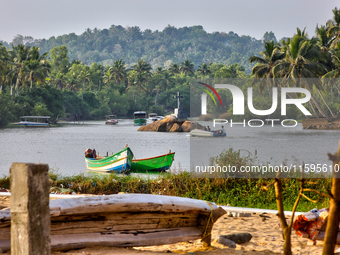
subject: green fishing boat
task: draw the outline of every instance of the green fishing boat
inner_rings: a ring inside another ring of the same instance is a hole
[[[154,157],[141,159],[133,159],[132,162],[130,172],[135,173],[159,172],[163,172],[167,170],[171,167],[174,157],[175,152],[168,152],[170,153]]]
[[[134,112],[134,125],[137,126],[141,126],[146,124],[147,120],[146,121],[147,115],[148,114],[144,111],[136,111],[138,112]]]
[[[116,153],[109,156],[104,157],[96,156],[96,154],[95,150],[87,149],[85,152],[85,158],[86,166],[87,170],[98,172],[105,172],[128,173],[130,169],[133,156],[133,154],[129,147],[127,147],[122,150]]]

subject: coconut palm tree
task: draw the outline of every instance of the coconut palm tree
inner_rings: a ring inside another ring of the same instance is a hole
[[[166,90],[168,89],[175,84],[175,79],[172,74],[167,71],[163,71],[163,73],[159,75],[156,79],[156,82],[162,90]]]
[[[23,83],[25,75],[26,75],[24,67],[24,62],[29,59],[29,50],[30,48],[25,46],[21,44],[12,47],[14,48],[9,52],[11,56],[11,62],[10,69],[11,67],[10,75],[16,78],[15,87],[15,95],[17,96],[19,92],[19,89]]]
[[[334,48],[330,51],[331,55],[332,70],[328,72],[322,76],[322,81],[326,84],[334,85],[334,86],[337,90],[340,96],[340,89],[337,85],[338,79],[332,79],[335,78],[339,78],[340,76],[340,42],[337,46],[337,47],[335,50]]]
[[[160,86],[154,86],[156,87],[152,90],[155,91],[156,91],[155,102],[155,107],[158,103],[159,92],[161,91]]]
[[[331,47],[336,47],[336,46],[340,41],[340,11],[336,6],[335,9],[332,10],[333,14],[333,19],[327,22],[328,29],[327,32],[327,36],[331,38]]]
[[[118,85],[126,78],[128,69],[126,69],[126,65],[124,61],[121,59],[114,61],[113,67],[112,65],[109,69],[110,74],[115,77],[115,81],[116,85]]]
[[[272,70],[274,78],[283,78],[283,82],[280,86],[285,86],[286,82],[295,81],[297,86],[302,86],[312,92],[312,88],[315,87],[331,114],[334,116],[328,105],[324,99],[320,90],[323,90],[322,84],[318,78],[327,72],[327,67],[318,61],[322,60],[326,57],[317,46],[318,39],[314,38],[310,40],[306,39],[306,35],[303,33],[298,33],[292,38],[286,46],[286,58],[283,60],[279,60]],[[324,117],[328,118],[327,114],[323,110],[311,92],[311,98],[318,110]],[[306,79],[308,78],[317,78],[315,79]]]
[[[161,67],[157,67],[155,71],[155,74],[162,74],[162,72],[164,72],[163,68]]]
[[[8,72],[9,62],[8,64],[9,59],[9,55],[7,50],[5,46],[4,47],[0,41],[0,78],[1,88],[0,90],[2,90],[2,85],[5,81],[6,79],[6,75]]]
[[[285,53],[280,51],[280,49],[279,45],[272,40],[268,42],[264,42],[264,46],[265,50],[260,52],[260,56],[251,56],[249,59],[249,63],[256,63],[256,64],[252,69],[252,75],[257,79],[261,79],[259,80],[260,82],[259,89],[261,92],[266,83],[272,85],[273,85],[273,67],[285,58]],[[258,80],[254,79],[253,84]],[[263,79],[263,78],[267,78],[268,79]]]
[[[128,90],[134,87],[140,88],[141,91],[145,92],[147,91],[144,85],[148,80],[149,74],[145,72],[140,72],[132,71],[134,72],[130,73],[129,78],[127,90]]]
[[[48,66],[45,64],[41,65],[43,64],[38,60],[36,60],[30,59],[32,60],[26,61],[24,63],[24,67],[23,65],[26,80],[30,81],[30,88],[33,88],[33,82],[37,81],[38,82],[44,81],[44,77],[45,78],[47,74],[47,70],[49,70]]]
[[[82,80],[82,100],[83,98],[84,90],[86,81],[89,82],[90,82],[90,75],[91,75],[89,71],[87,69],[83,69],[78,76],[78,79]]]
[[[108,85],[109,83],[112,79],[113,75],[111,73],[110,68],[104,73],[103,80],[104,84]]]
[[[198,74],[203,75],[204,79],[204,83],[205,81],[206,74],[207,75],[211,73],[210,69],[210,65],[209,65],[205,63],[203,63],[202,66],[198,66],[198,69],[196,71]]]
[[[180,68],[178,64],[177,63],[173,63],[173,65],[172,63],[169,69],[170,73],[173,74],[179,74],[180,72]]]
[[[194,63],[193,65],[191,61],[190,61],[191,60],[188,60],[188,59],[181,63],[180,69],[179,67],[181,73],[185,73],[187,75],[194,75]]]
[[[133,71],[134,70],[138,73],[144,73],[148,75],[149,76],[150,76],[152,75],[151,71],[152,69],[151,65],[144,60],[138,60],[137,65],[136,63],[133,67]]]
[[[318,44],[321,50],[324,52],[328,51],[329,47],[330,49],[331,42],[332,42],[330,37],[328,35],[328,29],[326,26],[322,25],[320,27],[317,25],[315,30],[315,34],[316,34],[319,40],[319,42]]]

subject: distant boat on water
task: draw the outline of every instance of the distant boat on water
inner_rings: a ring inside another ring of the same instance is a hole
[[[50,125],[50,116],[21,116],[20,119],[24,119],[19,122],[12,123],[15,125],[19,125],[27,127],[49,127]]]
[[[137,126],[141,126],[146,124],[147,113],[144,111],[138,111],[134,112],[134,125]]]
[[[224,129],[222,129],[214,131],[208,131],[197,129],[193,129],[195,130],[190,131],[190,136],[199,137],[224,137],[226,136],[226,132],[225,134]]]
[[[105,124],[112,125],[116,125],[118,123],[117,116],[115,115],[106,115],[105,118],[106,116],[106,120]]]
[[[148,118],[148,120],[147,121],[152,123],[153,122],[159,120],[161,120],[165,118],[164,116],[158,116],[157,113],[149,113]]]

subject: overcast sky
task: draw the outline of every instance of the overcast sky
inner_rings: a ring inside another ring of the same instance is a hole
[[[95,28],[101,29],[108,28],[112,25],[133,26],[138,26],[142,29],[162,30],[169,24],[176,27],[202,25],[207,32],[222,31],[227,32],[232,31],[240,35],[249,35],[260,40],[266,31],[273,31],[278,40],[284,37],[291,37],[296,31],[296,26],[302,29],[305,27],[310,37],[314,35],[316,24],[325,24],[327,20],[332,19],[332,9],[340,6],[339,1],[331,0],[244,0],[119,0],[0,0],[0,40],[11,42],[15,35],[31,36],[35,39],[49,38],[55,36],[72,33],[81,34],[88,28]]]

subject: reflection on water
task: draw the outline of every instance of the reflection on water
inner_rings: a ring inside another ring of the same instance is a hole
[[[170,150],[176,152],[173,166],[177,171],[179,168],[188,170],[190,166],[190,148],[201,148],[210,156],[216,156],[222,151],[230,148],[247,150],[253,154],[256,149],[259,160],[263,162],[269,161],[274,164],[281,164],[284,159],[302,161],[306,163],[330,163],[326,154],[328,151],[333,153],[337,150],[340,131],[332,131],[302,130],[301,123],[295,128],[284,128],[280,126],[256,128],[242,127],[225,128],[227,133],[227,137],[205,138],[189,137],[187,133],[137,132],[138,127],[133,126],[133,120],[119,120],[118,125],[105,125],[103,121],[91,121],[80,124],[65,125],[60,127],[40,128],[22,128],[0,129],[0,175],[8,175],[12,162],[46,163],[61,174],[66,175],[72,175],[85,172],[84,151],[88,148],[95,148],[99,154],[114,153],[124,148],[127,142],[134,154],[135,158],[145,158],[165,154]],[[203,157],[197,157],[195,152],[191,154],[191,162],[199,163],[208,160]],[[211,125],[203,122],[202,124]]]

